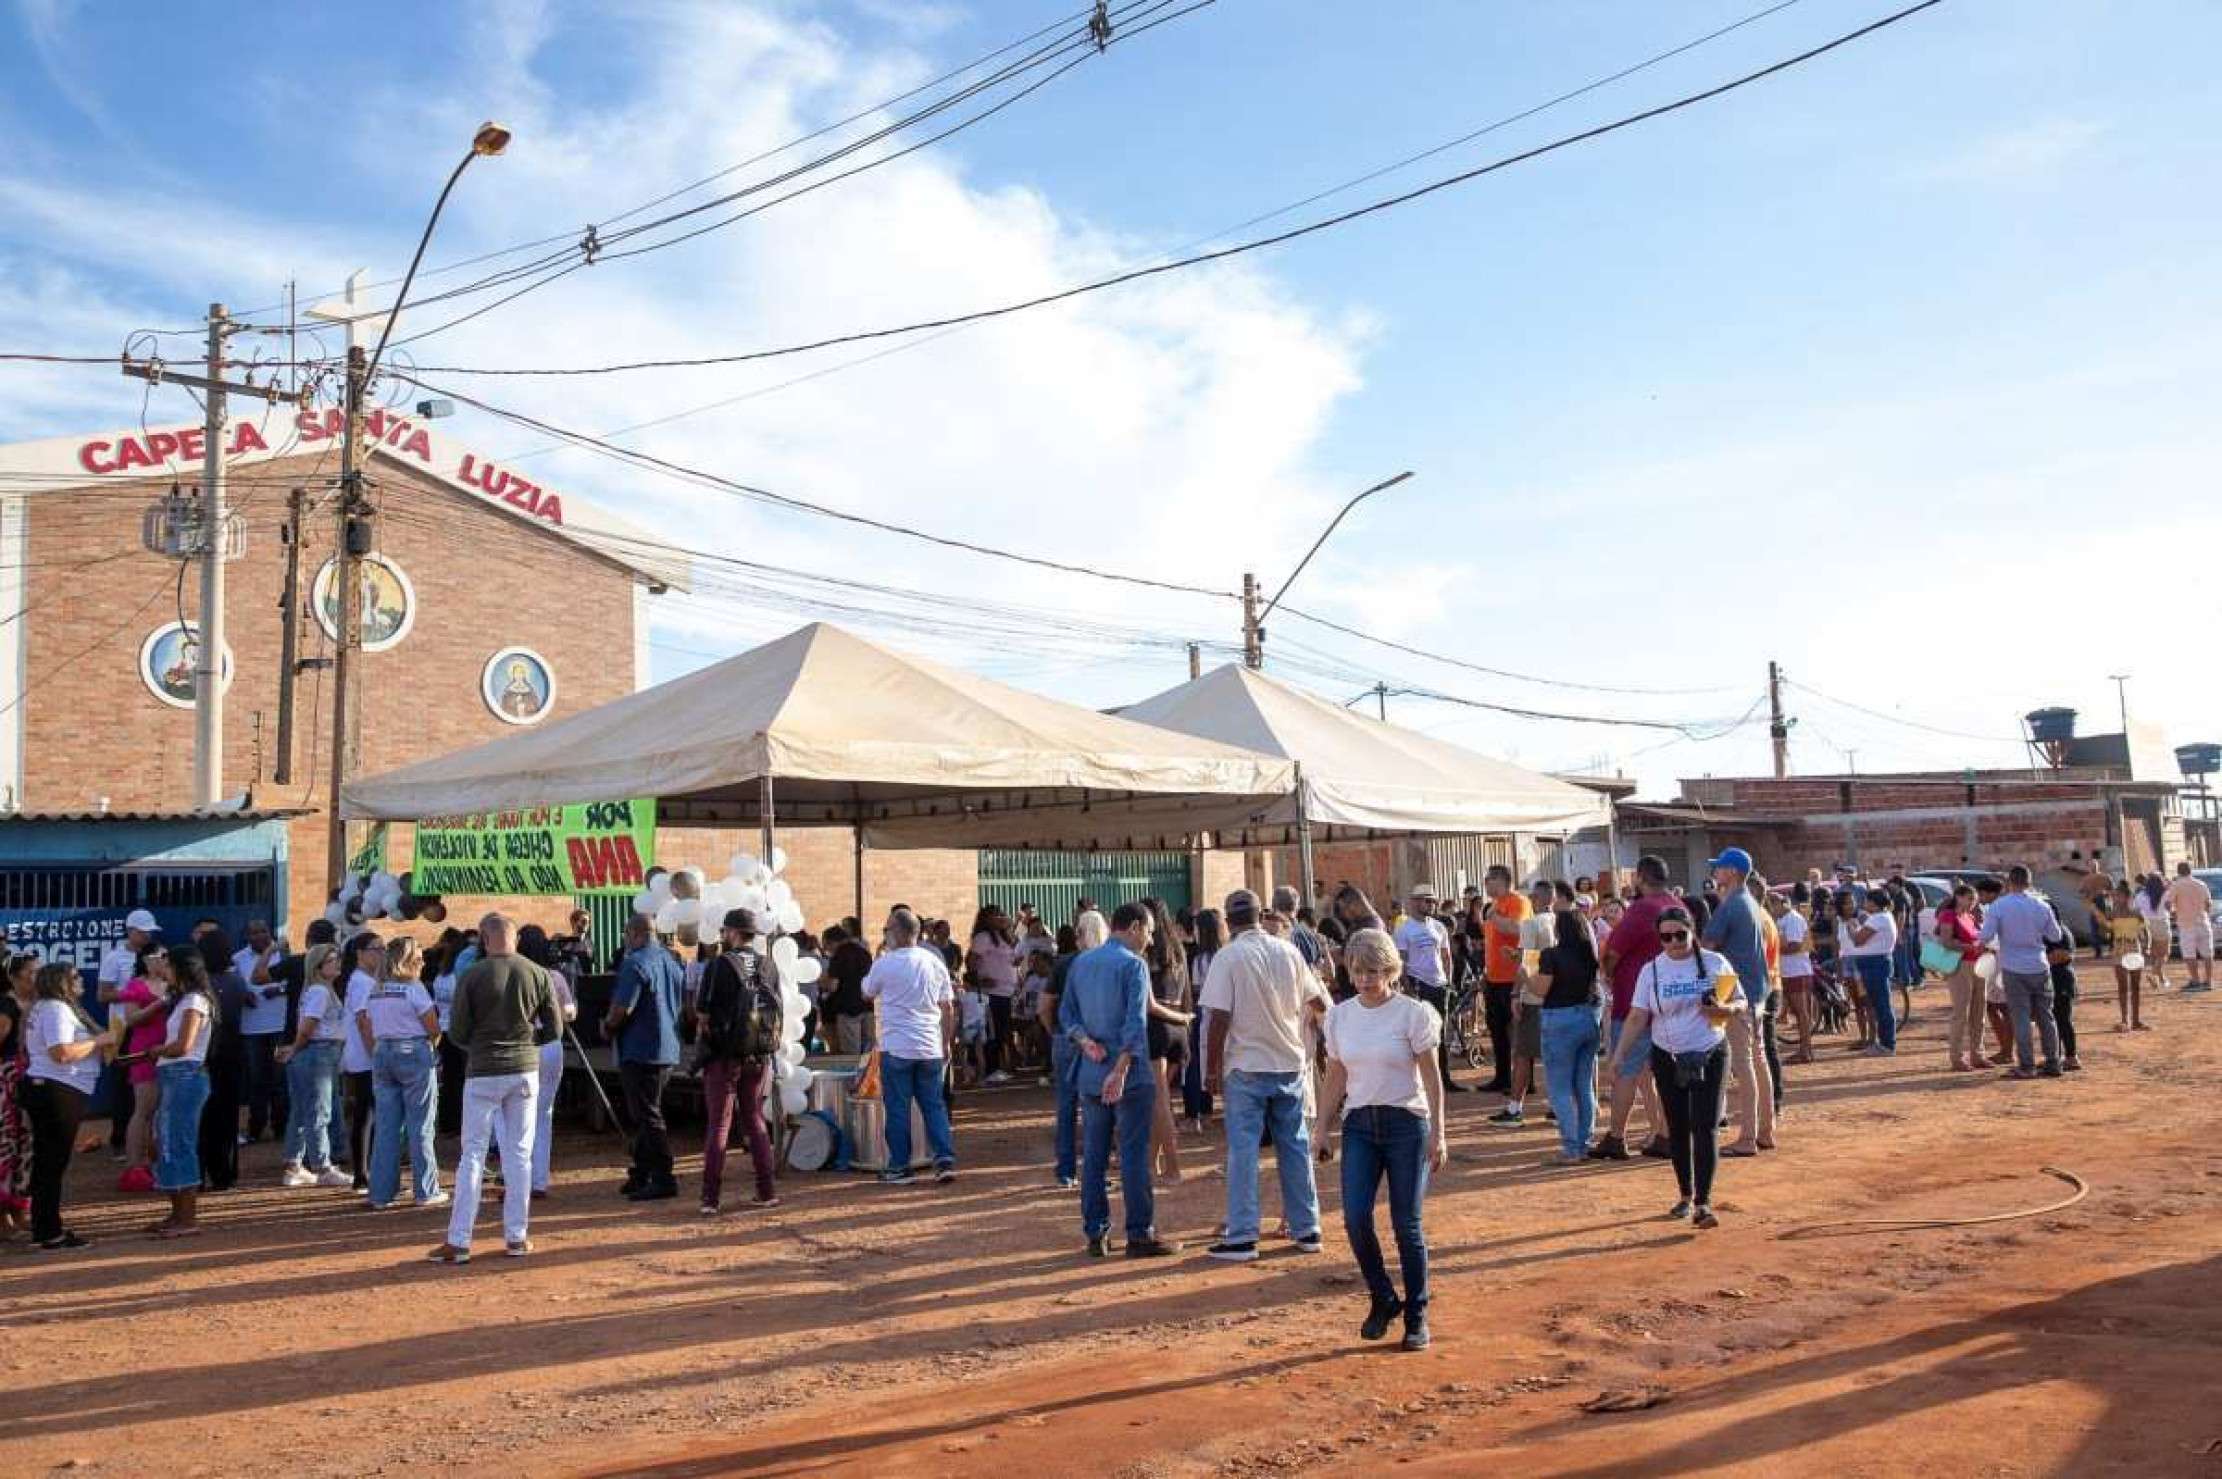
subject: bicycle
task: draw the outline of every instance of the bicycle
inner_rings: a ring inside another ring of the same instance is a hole
[[[1475,988],[1470,974],[1447,987],[1445,1025],[1449,1048],[1454,1057],[1462,1058],[1470,1069],[1480,1069],[1493,1061],[1487,1035],[1484,993]]]

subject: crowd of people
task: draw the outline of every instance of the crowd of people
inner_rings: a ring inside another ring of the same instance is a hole
[[[1536,1098],[1556,1133],[1550,1168],[1652,1156],[1672,1163],[1677,1195],[1667,1215],[1713,1229],[1720,1162],[1777,1149],[1788,1067],[1812,1063],[1824,1035],[1878,1057],[1898,1054],[1896,991],[1943,979],[1948,1067],[2027,1080],[2078,1071],[2076,941],[2024,866],[1968,878],[1932,908],[1914,882],[1820,876],[1771,886],[1742,849],[1726,848],[1697,889],[1673,886],[1662,859],[1642,857],[1625,886],[1538,878],[1523,892],[1502,866],[1450,904],[1423,883],[1386,917],[1347,882],[1311,908],[1289,887],[1190,912],[1147,898],[1104,911],[1086,900],[1054,931],[1033,908],[980,910],[968,939],[900,904],[873,940],[853,917],[797,942],[818,963],[805,1042],[870,1060],[861,1093],[885,1100],[884,1184],[914,1181],[913,1105],[936,1182],[958,1174],[950,1105],[959,1089],[1035,1076],[1053,1092],[1053,1177],[1078,1197],[1086,1254],[1158,1259],[1181,1251],[1157,1230],[1156,1188],[1184,1181],[1181,1136],[1223,1122],[1225,1207],[1206,1255],[1222,1262],[1254,1261],[1265,1243],[1261,1152],[1275,1151],[1280,1238],[1301,1254],[1324,1249],[1315,1168],[1340,1162],[1344,1231],[1367,1287],[1366,1339],[1401,1321],[1407,1349],[1429,1344],[1425,1189],[1448,1155],[1446,1102],[1456,1093],[1499,1095],[1482,1125],[1518,1131]],[[95,988],[109,1022],[92,1021],[75,968],[13,956],[0,997],[0,1216],[47,1250],[87,1246],[62,1218],[65,1175],[107,1069],[119,1189],[167,1199],[153,1237],[197,1236],[200,1194],[236,1184],[240,1145],[281,1139],[283,1187],[352,1187],[372,1211],[397,1205],[406,1161],[413,1205],[451,1210],[434,1262],[467,1263],[484,1180],[498,1176],[504,1252],[529,1255],[531,1202],[551,1191],[552,1117],[580,970],[595,957],[583,912],[564,937],[493,914],[430,944],[314,922],[297,954],[257,922],[238,949],[211,920],[169,947],[143,910],[101,964]],[[637,916],[624,931],[602,1033],[613,1049],[629,1151],[623,1196],[645,1202],[680,1194],[663,1099],[690,1046],[706,1109],[700,1210],[723,1213],[726,1148],[738,1121],[760,1208],[779,1205],[766,1095],[784,1037],[779,985],[757,916],[735,908],[697,949],[683,949]],[[2186,863],[2174,879],[2105,880],[2090,895],[2096,950],[2115,971],[2120,1031],[2149,1030],[2145,986],[2180,948],[2193,992],[2211,990],[2213,898]],[[1373,1216],[1385,1182],[1401,1282],[1391,1280]],[[1453,1037],[1474,1060],[1492,1070],[1478,1086],[1458,1082]],[[439,1134],[453,1135],[452,1191],[443,1187]],[[1124,1237],[1112,1239],[1114,1165]]]

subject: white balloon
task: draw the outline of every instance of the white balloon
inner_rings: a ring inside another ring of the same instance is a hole
[[[814,1071],[807,1067],[798,1064],[791,1068],[787,1081],[801,1091],[807,1094],[814,1081]]]
[[[800,931],[804,924],[804,915],[798,903],[790,902],[775,911],[775,918],[780,929],[789,933]]]
[[[745,878],[757,867],[758,861],[754,855],[745,851],[739,851],[732,855],[728,863],[728,871],[730,875]]]
[[[791,885],[785,879],[774,879],[767,887],[765,891],[768,902],[772,908],[776,909],[796,899]]]
[[[672,933],[677,929],[678,921],[677,911],[680,904],[678,900],[666,898],[661,904],[655,916],[654,925],[655,930],[660,933]]]
[[[338,898],[341,903],[352,902],[363,894],[363,881],[356,875],[349,874],[344,877]]]
[[[770,865],[770,872],[776,875],[785,871],[788,863],[788,855],[784,849],[775,845],[771,852]]]
[[[347,908],[345,902],[335,901],[327,909],[323,917],[338,928],[343,928],[347,922]]]
[[[800,1046],[804,1025],[802,1017],[784,1017],[782,1024],[782,1041]]]
[[[660,903],[650,891],[643,890],[635,895],[631,902],[632,913],[654,915]]]
[[[659,905],[672,896],[671,874],[667,873],[660,873],[650,880],[647,892]]]
[[[772,879],[772,872],[761,863],[757,861],[743,876],[753,885],[760,888],[768,884]]]
[[[774,963],[784,976],[794,965],[799,955],[798,945],[791,937],[781,936],[773,941],[770,954]]]
[[[790,1065],[800,1065],[807,1055],[806,1047],[798,1040],[783,1043],[777,1054],[780,1061]]]
[[[779,1096],[781,1109],[789,1116],[798,1116],[806,1113],[809,1107],[809,1100],[807,1092],[790,1084],[782,1088]]]
[[[672,900],[673,918],[675,927],[683,928],[693,926],[699,926],[703,917],[702,901],[698,898],[679,897]]]
[[[389,891],[399,894],[399,881],[396,876],[383,870],[379,870],[370,876],[369,890],[382,893]]]
[[[819,980],[823,973],[823,963],[815,957],[806,957],[797,961],[792,978],[798,986],[811,984]]]
[[[753,884],[743,885],[743,887],[736,897],[734,907],[746,908],[758,913],[763,913],[769,908],[763,889]]]
[[[789,988],[781,997],[783,1021],[801,1023],[808,1017],[810,1010],[810,1002],[798,992]]]

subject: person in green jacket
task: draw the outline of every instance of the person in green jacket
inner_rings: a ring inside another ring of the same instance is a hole
[[[498,1144],[504,1184],[503,1227],[507,1256],[522,1257],[533,1251],[528,1229],[540,1044],[558,1040],[561,1030],[555,994],[547,970],[515,953],[516,933],[513,921],[496,912],[480,921],[483,954],[457,982],[447,1035],[466,1056],[461,1149],[447,1240],[428,1255],[431,1261],[446,1264],[468,1263],[488,1139]]]

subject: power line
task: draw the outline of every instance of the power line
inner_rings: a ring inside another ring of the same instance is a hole
[[[1281,232],[1159,264],[1119,272],[1090,282],[995,307],[884,328],[855,332],[787,346],[732,354],[624,362],[597,366],[543,367],[428,366],[425,373],[544,378],[610,374],[652,369],[685,368],[753,362],[1006,316],[1191,267],[1226,260],[1329,230],[1480,178],[1715,99],[1818,58],[1941,4],[1944,0],[1919,0],[1914,4],[1822,44],[1720,84],[1338,214]]]
[[[411,377],[402,377],[435,395],[450,398],[586,450],[757,501],[999,559],[1104,580],[1179,593],[1234,599],[1234,593],[1096,568],[972,542],[786,495],[613,444]]]
[[[1783,683],[1824,701],[1887,722],[1943,736],[1992,743],[2021,745],[2026,742],[2024,735],[2004,736],[1973,733],[1932,725],[1890,714],[1826,694],[1802,682],[1784,677]]]
[[[1315,625],[1383,647],[1489,676],[1562,689],[1636,696],[1699,696],[1731,691],[1726,687],[1698,688],[1652,688],[1595,684],[1552,678],[1497,668],[1391,640],[1284,605],[1279,610],[1284,614]]]

